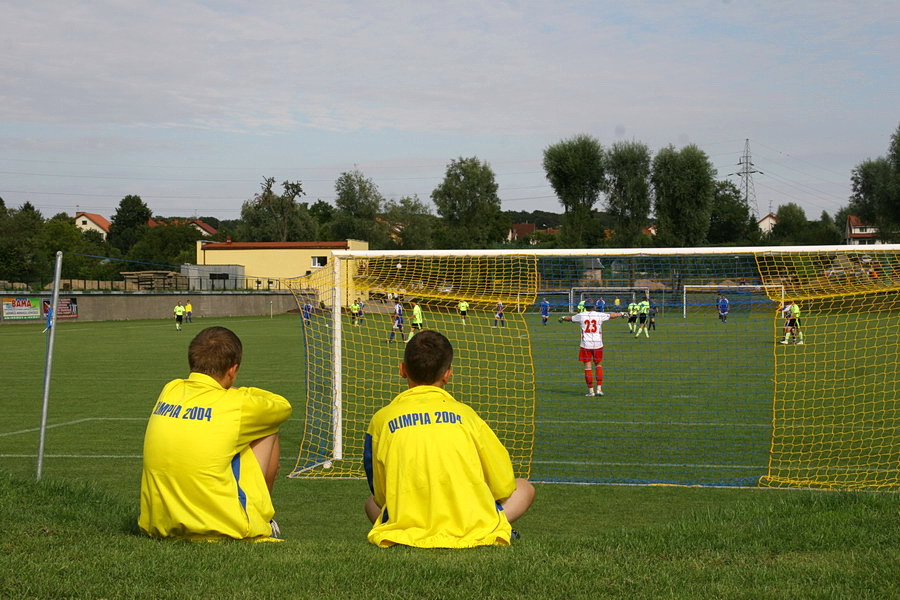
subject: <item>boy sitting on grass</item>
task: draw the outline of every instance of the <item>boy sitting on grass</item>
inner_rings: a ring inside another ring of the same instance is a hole
[[[291,414],[291,405],[282,396],[254,387],[233,387],[242,356],[242,344],[236,334],[222,326],[203,329],[191,342],[188,351],[190,374],[188,379],[175,379],[164,387],[149,418],[144,441],[139,526],[150,537],[205,541],[244,539],[259,541],[280,541],[270,494],[277,472],[279,456],[278,428]]]
[[[410,387],[372,417],[365,439],[364,464],[372,496],[366,500],[365,510],[373,525],[368,535],[369,542],[382,547],[398,544],[426,548],[455,548],[488,545],[509,545],[512,533],[510,523],[525,513],[532,503],[535,491],[529,480],[515,478],[509,454],[496,435],[471,407],[454,399],[444,388],[452,373],[453,349],[448,339],[438,332],[425,330],[413,337],[407,344],[399,371]]]

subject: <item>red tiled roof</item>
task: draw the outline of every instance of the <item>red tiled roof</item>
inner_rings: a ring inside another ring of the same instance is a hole
[[[198,227],[204,231],[209,235],[214,235],[218,233],[217,229],[199,219],[195,219],[190,222]]]
[[[202,250],[239,250],[262,249],[311,249],[334,250],[345,250],[349,249],[349,244],[345,241],[337,242],[212,242],[203,244]]]
[[[98,214],[85,212],[77,212],[75,216],[76,221],[79,217],[83,216],[89,219],[107,233],[109,233],[111,222],[104,217]]]
[[[155,220],[151,218],[147,222],[148,227],[167,226],[176,226],[185,225],[194,226],[200,229],[208,235],[215,235],[218,230],[199,219],[185,220],[178,219],[162,220]]]

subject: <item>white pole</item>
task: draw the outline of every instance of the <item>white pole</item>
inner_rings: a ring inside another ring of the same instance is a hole
[[[50,305],[49,334],[45,364],[43,387],[43,397],[37,462],[36,479],[41,480],[49,401],[49,395],[52,367],[52,361],[59,294],[62,258],[63,252],[57,251],[56,256],[51,306]]]
[[[332,422],[334,451],[333,456],[334,460],[339,460],[343,458],[342,441],[342,363],[341,344],[342,332],[341,311],[342,307],[341,286],[341,270],[343,266],[341,259],[333,257],[333,286],[332,295],[333,341],[333,407]]]

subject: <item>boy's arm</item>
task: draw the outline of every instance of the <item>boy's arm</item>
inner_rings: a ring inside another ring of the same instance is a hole
[[[515,477],[510,457],[508,451],[490,427],[482,421],[477,442],[479,454],[486,482],[496,501],[502,501],[509,497],[516,489]]]
[[[246,443],[277,432],[281,424],[291,416],[292,408],[287,399],[277,394],[259,388],[249,387],[241,387],[228,390],[240,394],[241,410],[241,437]]]

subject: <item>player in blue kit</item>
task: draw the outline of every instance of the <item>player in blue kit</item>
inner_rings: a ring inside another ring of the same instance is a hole
[[[729,302],[727,298],[723,295],[719,294],[717,298],[717,307],[719,319],[723,323],[727,323],[727,317],[729,310]]]
[[[542,321],[542,324],[546,326],[548,322],[550,311],[550,305],[549,301],[544,297],[540,305],[540,313]]]
[[[388,343],[393,343],[395,336],[399,331],[401,341],[403,338],[403,326],[404,322],[402,305],[398,298],[395,302],[392,323],[392,328],[389,336]]]

